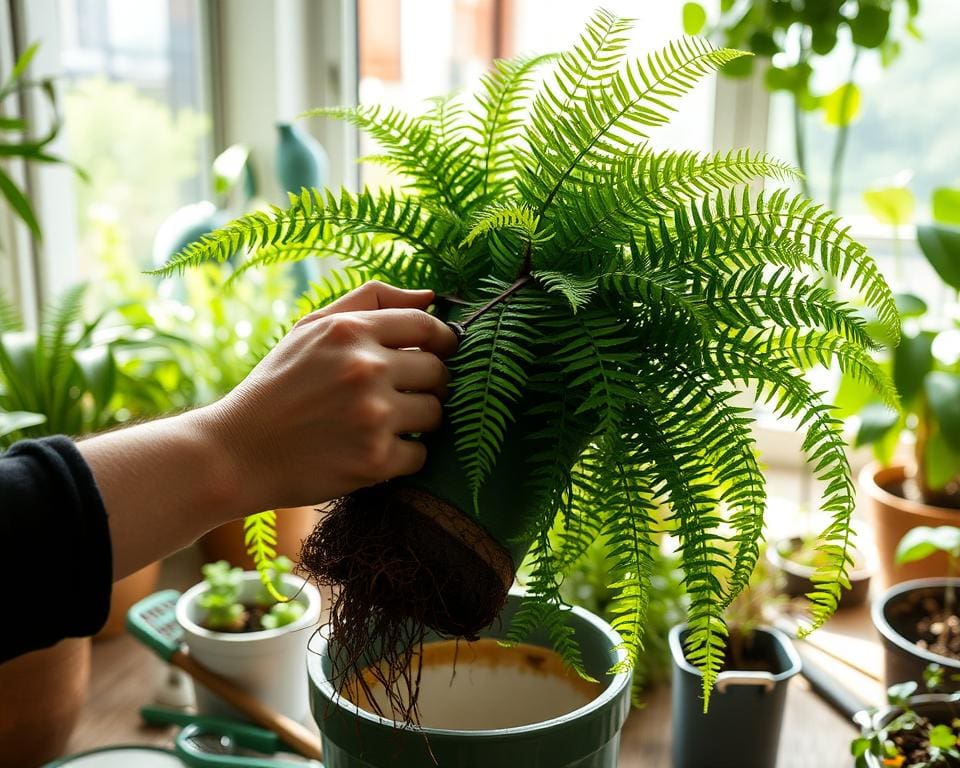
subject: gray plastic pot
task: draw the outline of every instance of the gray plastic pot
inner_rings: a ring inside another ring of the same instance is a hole
[[[405,726],[361,709],[338,694],[333,681],[338,679],[325,633],[319,633],[312,642],[308,656],[308,670],[312,713],[322,732],[325,768],[472,768],[490,768],[494,766],[522,766],[526,768],[615,768],[619,751],[620,732],[630,709],[630,672],[608,675],[608,670],[623,657],[617,647],[622,640],[607,623],[581,608],[574,608],[566,615],[581,649],[587,672],[602,682],[601,693],[585,705],[564,715],[520,726],[473,730]],[[520,601],[520,595],[512,592],[499,622],[482,633],[481,637],[502,638]],[[516,705],[516,699],[526,694],[523,684],[517,681],[501,690],[503,706]],[[529,643],[550,648],[548,638],[534,636]],[[470,703],[477,708],[489,705],[478,700]]]
[[[884,679],[887,687],[900,682],[909,681],[923,682],[923,671],[931,663],[939,664],[953,674],[945,675],[945,687],[952,689],[960,688],[960,684],[949,679],[954,674],[960,673],[960,661],[929,652],[920,648],[904,634],[908,629],[897,618],[898,612],[911,597],[924,592],[941,597],[949,580],[945,578],[926,578],[899,583],[888,590],[872,606],[871,615],[874,625],[881,637],[884,653]],[[952,579],[954,586],[960,590],[960,579]]]
[[[756,630],[754,641],[775,661],[773,671],[724,671],[719,674],[716,687],[712,694],[708,713],[703,713],[701,672],[687,660],[683,645],[688,630],[686,625],[677,625],[670,631],[669,641],[673,664],[672,711],[672,751],[674,768],[775,768],[789,679],[801,671],[801,661],[787,635],[773,628]]]

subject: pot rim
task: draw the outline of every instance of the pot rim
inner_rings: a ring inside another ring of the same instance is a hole
[[[190,634],[207,639],[227,643],[246,643],[268,639],[309,628],[320,619],[321,597],[316,587],[301,577],[288,573],[283,575],[283,582],[299,591],[297,598],[306,597],[306,608],[303,614],[297,621],[281,627],[250,632],[225,632],[210,630],[196,623],[190,618],[188,608],[209,588],[205,582],[200,582],[189,589],[178,598],[175,610],[177,622]],[[260,581],[259,573],[254,571],[243,571],[243,581]]]
[[[371,725],[403,730],[412,730],[417,733],[439,738],[450,737],[459,738],[466,734],[472,739],[496,739],[508,736],[537,735],[538,733],[589,715],[606,706],[622,694],[632,681],[632,670],[625,670],[613,674],[611,680],[600,694],[585,705],[560,716],[535,723],[505,728],[473,730],[453,729],[418,726],[412,727],[408,724],[382,717],[361,708],[337,692],[327,675],[323,672],[322,661],[329,644],[329,625],[325,625],[312,637],[308,646],[308,681],[332,704]],[[578,606],[570,606],[570,613],[607,637],[617,656],[617,664],[626,660],[626,652],[621,646],[623,642],[619,634],[605,621],[591,612]],[[508,594],[512,597],[521,598],[525,593],[512,588]],[[314,639],[320,643],[318,647],[313,647]]]
[[[952,582],[954,586],[960,586],[960,578],[931,577],[903,582],[890,587],[871,607],[871,618],[874,626],[883,639],[910,655],[916,656],[929,663],[935,663],[955,669],[960,669],[960,660],[952,659],[920,648],[894,630],[885,617],[884,609],[890,602],[913,590],[926,589],[933,587],[943,587]]]
[[[790,639],[785,633],[775,627],[764,626],[758,628],[754,631],[771,635],[785,651],[789,662],[788,666],[784,671],[777,673],[767,673],[776,684],[792,677],[799,673],[802,667],[801,660],[797,651]],[[687,660],[681,639],[682,633],[688,628],[688,624],[684,622],[673,626],[669,632],[668,641],[674,664],[684,671],[702,678],[702,672]],[[738,670],[728,670],[719,673],[718,678],[725,674],[739,674]]]
[[[906,466],[901,463],[892,464],[885,466],[876,460],[863,467],[858,476],[859,486],[869,495],[881,503],[906,514],[917,515],[939,519],[947,524],[960,525],[960,510],[932,505],[898,496],[888,491],[877,481],[877,477],[883,473],[890,473],[902,479],[906,476]]]
[[[781,555],[777,548],[777,543],[802,539],[801,535],[788,535],[771,540],[766,549],[767,560],[776,567],[795,576],[810,579],[814,573],[816,569],[793,561]],[[848,576],[851,581],[866,581],[872,577],[874,570],[869,563],[867,554],[856,547],[851,547],[851,551],[855,551],[860,557],[863,567],[853,569],[848,572]]]

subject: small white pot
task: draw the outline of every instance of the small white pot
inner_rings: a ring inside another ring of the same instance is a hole
[[[231,681],[270,708],[299,722],[304,720],[309,713],[308,682],[305,671],[308,642],[319,624],[321,601],[319,593],[314,586],[291,574],[283,574],[288,593],[307,607],[299,621],[276,629],[242,633],[227,633],[208,630],[201,625],[205,614],[196,601],[208,589],[205,583],[197,584],[182,595],[176,604],[176,619],[185,632],[184,640],[192,657],[203,666]],[[197,706],[200,713],[236,717],[244,717],[201,685],[197,684]],[[248,571],[243,574],[240,602],[252,603],[262,584],[256,571]]]

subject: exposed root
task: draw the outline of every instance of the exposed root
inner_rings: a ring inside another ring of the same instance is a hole
[[[423,641],[429,629],[441,637],[476,639],[478,631],[494,622],[503,607],[514,571],[508,554],[474,523],[459,513],[451,520],[452,507],[432,496],[391,483],[357,491],[338,501],[304,542],[299,565],[321,586],[337,589],[330,608],[330,646],[339,689],[352,700],[363,699],[381,716],[416,724]],[[389,706],[381,707],[371,689],[382,685]]]

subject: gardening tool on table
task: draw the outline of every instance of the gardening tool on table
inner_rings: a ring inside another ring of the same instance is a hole
[[[170,768],[322,768],[321,764],[313,761],[274,759],[273,754],[285,747],[277,734],[247,723],[221,718],[189,714],[176,710],[148,706],[141,709],[141,715],[146,723],[153,725],[174,724],[184,726],[176,738],[173,749],[129,745],[115,746],[90,751],[56,761],[45,768]]]
[[[175,607],[180,594],[177,590],[164,590],[141,600],[129,609],[126,622],[128,631],[167,662],[185,671],[212,692],[219,696],[258,725],[273,732],[293,751],[305,757],[321,759],[321,746],[319,737],[297,722],[274,711],[227,680],[202,666],[191,657],[182,644],[183,632],[175,617]],[[232,763],[217,763],[214,765],[232,765]]]

